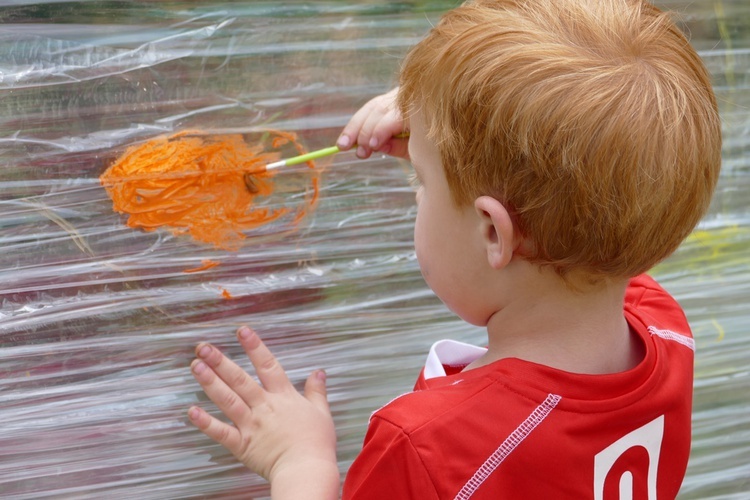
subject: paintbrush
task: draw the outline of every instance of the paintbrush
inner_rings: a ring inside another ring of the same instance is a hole
[[[266,171],[276,169],[281,167],[294,165],[317,159],[337,153],[341,151],[338,146],[331,146],[284,160],[276,161],[265,166]],[[396,138],[409,138],[409,132],[403,132],[392,137]],[[351,146],[356,148],[356,143]]]
[[[295,165],[318,159],[341,152],[338,146],[331,146],[304,154],[271,163],[265,166],[265,171],[271,171],[282,167]],[[258,190],[253,179],[253,173],[249,172],[244,174],[244,182],[249,192],[253,194],[257,194]],[[409,137],[409,133],[405,132],[394,136],[396,138],[405,138]],[[356,147],[356,142],[353,146]]]

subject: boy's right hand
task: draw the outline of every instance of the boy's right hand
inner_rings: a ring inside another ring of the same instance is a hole
[[[343,151],[350,149],[353,145],[357,145],[356,155],[362,159],[368,158],[373,152],[377,152],[403,158],[408,159],[408,137],[396,137],[408,131],[405,126],[404,121],[396,105],[397,87],[387,93],[373,98],[354,114],[343,130],[337,142],[337,146]]]

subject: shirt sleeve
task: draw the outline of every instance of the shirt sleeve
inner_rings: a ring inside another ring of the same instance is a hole
[[[399,427],[375,415],[371,420],[362,450],[351,466],[345,479],[342,498],[355,500],[380,499],[398,500],[405,499],[438,499],[435,487],[408,435]]]

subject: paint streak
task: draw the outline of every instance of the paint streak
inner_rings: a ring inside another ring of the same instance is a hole
[[[213,268],[219,265],[220,263],[215,261],[209,260],[202,260],[201,263],[202,265],[198,267],[187,269],[182,272],[187,273],[194,273],[202,271]]]

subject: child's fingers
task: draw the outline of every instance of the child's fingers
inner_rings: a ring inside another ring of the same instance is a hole
[[[399,112],[395,107],[395,92],[388,92],[390,93],[375,98],[367,117],[361,126],[358,137],[358,145],[357,154],[360,158],[369,157],[371,152],[380,150],[395,136],[403,131],[404,125]]]
[[[242,440],[238,429],[219,420],[209,414],[199,407],[193,406],[188,411],[188,416],[191,422],[200,430],[210,438],[223,446],[234,454],[240,449]]]
[[[409,141],[408,132],[404,129],[404,125],[400,118],[388,117],[384,117],[374,130],[371,138],[370,147],[375,151],[395,157],[409,159],[408,148]]]
[[[369,158],[374,148],[371,146],[372,142],[378,143],[373,134],[382,117],[380,114],[370,113],[362,125],[357,138],[357,156],[361,159]]]
[[[254,331],[244,325],[238,330],[237,335],[240,342],[252,363],[255,368],[256,374],[266,390],[270,392],[282,392],[293,388],[283,368],[278,361]]]
[[[218,376],[228,389],[235,393],[245,402],[249,404],[261,397],[263,390],[255,380],[243,369],[221,353],[216,347],[206,343],[201,343],[196,348],[196,355],[201,360]],[[208,381],[210,374],[203,375]],[[226,415],[229,417],[236,422],[230,415]],[[214,387],[220,387],[219,384]],[[195,363],[191,366],[195,367]],[[222,396],[219,392],[218,396]]]
[[[382,108],[379,103],[383,96],[377,96],[369,101],[356,112],[354,114],[342,131],[337,142],[337,146],[342,150],[347,150],[356,144],[360,147],[366,146],[369,141],[369,136],[363,143],[361,139],[363,126],[372,115],[377,115],[382,114]]]
[[[384,115],[379,118],[372,126],[369,136],[369,142],[367,145],[372,151],[379,151],[385,145],[395,138],[400,134],[404,132],[404,124],[400,117],[400,115],[395,109],[391,109]],[[365,126],[371,125],[367,123]]]
[[[344,128],[338,140],[337,144],[341,150],[347,150],[357,143],[357,156],[361,158],[368,158],[373,150],[387,152],[385,146],[391,137],[403,131],[403,122],[395,105],[395,101],[398,89],[393,89],[392,91],[374,98],[369,101],[353,115],[349,122]]]
[[[206,394],[231,421],[238,425],[242,425],[251,415],[251,401],[258,400],[258,393],[262,393],[262,388],[246,374],[251,382],[243,386],[244,395],[241,395],[225,383],[203,359],[196,359],[191,364],[191,370],[195,378],[201,386]],[[223,364],[232,363],[228,359],[224,358]],[[252,383],[257,387],[253,390]]]
[[[337,142],[339,149],[343,151],[350,149],[357,142],[359,135],[361,129],[371,111],[372,101],[370,101],[361,108],[352,116],[347,124],[342,131]]]
[[[307,378],[304,388],[304,396],[317,407],[321,410],[327,413],[330,413],[327,397],[326,378],[326,373],[322,370],[316,370]]]

